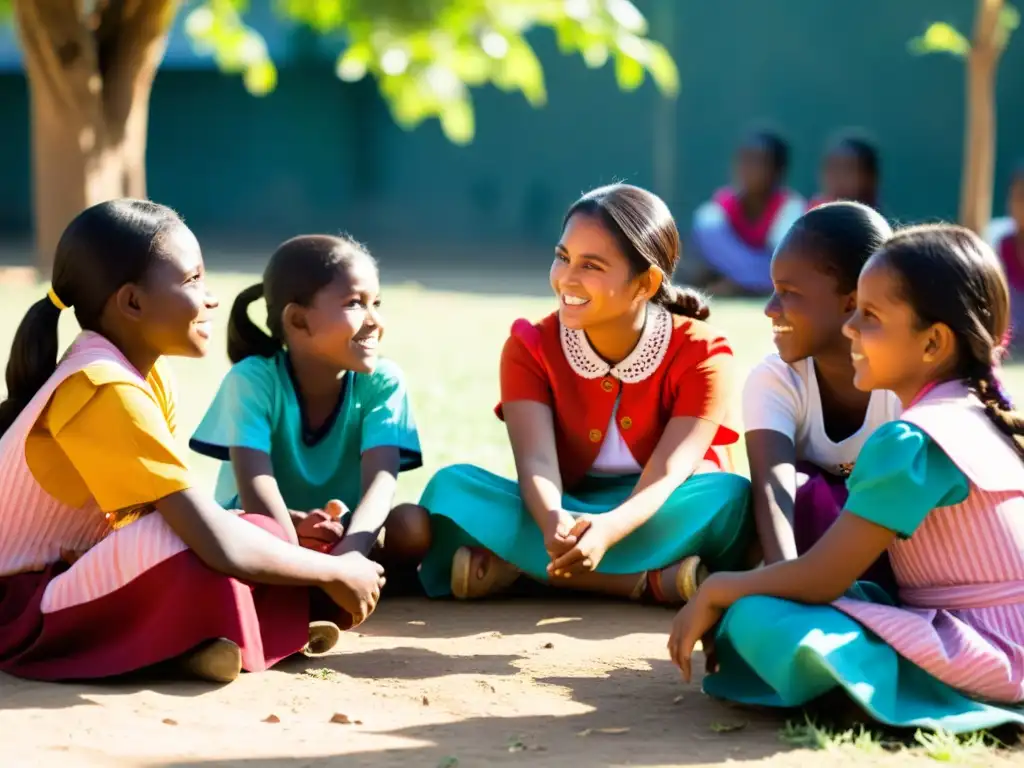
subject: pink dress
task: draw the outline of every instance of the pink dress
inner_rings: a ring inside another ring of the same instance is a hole
[[[149,386],[113,345],[97,334],[83,333],[66,353],[55,372],[0,440],[0,629],[0,670],[23,677],[47,680],[96,678],[123,673],[173,658],[209,639],[224,637],[239,643],[245,669],[257,672],[302,649],[308,638],[311,589],[247,584],[208,569],[155,511],[114,531],[94,500],[77,509],[52,498],[36,481],[24,458],[26,438],[59,384],[87,366],[109,365]],[[284,535],[270,518],[247,515],[243,517],[280,538]],[[61,556],[64,550],[85,553],[70,567]]]

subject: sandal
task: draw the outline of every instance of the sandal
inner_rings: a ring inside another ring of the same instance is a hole
[[[484,550],[463,546],[456,551],[452,561],[450,586],[454,598],[462,600],[480,598],[508,588],[522,575],[519,569]],[[476,576],[478,566],[474,567],[474,557],[475,553],[484,553],[488,558],[484,565],[484,574],[482,578]]]
[[[327,621],[314,621],[309,624],[309,633],[307,645],[303,649],[303,654],[307,656],[318,656],[331,651],[340,639],[341,630],[335,623]]]
[[[242,663],[240,648],[236,643],[225,638],[218,638],[205,643],[181,657],[180,663],[184,671],[200,679],[217,683],[228,683],[234,681],[240,675]]]
[[[648,573],[645,580],[651,594],[657,602],[670,605],[681,605],[689,601],[696,593],[699,587],[708,577],[709,571],[698,556],[690,556],[679,561],[673,584],[675,591],[675,596],[667,595],[662,587],[661,579],[663,572],[674,566],[669,566]]]

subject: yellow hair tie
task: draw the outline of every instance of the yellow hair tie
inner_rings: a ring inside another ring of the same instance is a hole
[[[68,309],[69,307],[63,303],[54,290],[52,286],[47,290],[47,295],[52,304],[61,311]]]

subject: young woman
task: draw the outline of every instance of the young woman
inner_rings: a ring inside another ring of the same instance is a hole
[[[905,409],[900,420],[881,426],[865,444],[851,477],[845,511],[817,544],[801,557],[748,573],[720,573],[709,578],[675,620],[669,650],[689,679],[694,644],[722,619],[714,644],[719,670],[704,681],[707,693],[740,702],[793,707],[839,688],[876,720],[893,725],[966,732],[1008,723],[1024,724],[1024,692],[1024,417],[1015,411],[997,376],[1009,314],[1008,289],[995,254],[974,233],[956,226],[924,226],[901,231],[871,258],[858,280],[857,311],[846,325],[858,389],[895,391]],[[899,585],[898,603],[864,581],[848,593],[861,572],[887,550]]]
[[[710,312],[698,294],[672,286],[670,279],[679,257],[679,232],[665,204],[652,193],[627,185],[615,185],[590,191],[569,209],[549,276],[559,309],[539,323],[517,320],[502,353],[500,418],[506,423],[517,469],[517,480],[503,479],[475,466],[451,466],[434,476],[420,502],[430,511],[434,542],[419,574],[429,596],[482,597],[504,588],[523,573],[546,584],[638,599],[647,595],[661,602],[678,604],[692,594],[707,567],[735,567],[743,561],[752,538],[747,480],[723,471],[720,447],[736,442],[738,427],[729,407],[732,391],[732,352],[726,340],[703,322]]]
[[[236,678],[242,668],[259,672],[307,646],[317,585],[344,611],[344,624],[356,625],[372,612],[383,584],[382,568],[356,552],[335,558],[288,544],[283,529],[270,518],[229,513],[196,488],[175,438],[175,401],[164,357],[200,357],[207,351],[216,301],[205,288],[203,259],[195,237],[171,209],[146,201],[118,200],[89,207],[70,223],[58,244],[49,294],[31,306],[16,332],[7,369],[8,397],[0,407],[0,481],[5,489],[0,506],[0,671],[45,680],[102,678],[177,658],[194,674],[220,683]],[[58,362],[57,319],[71,307],[83,331]],[[324,651],[337,640],[337,625],[318,624],[314,645]]]

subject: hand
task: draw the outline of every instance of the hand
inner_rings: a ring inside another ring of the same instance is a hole
[[[706,658],[706,671],[713,671],[718,668],[714,652],[713,631],[721,618],[724,611],[712,604],[710,600],[701,597],[708,592],[702,588],[677,614],[673,622],[668,648],[672,661],[679,667],[686,682],[690,682],[692,675],[691,659],[694,648],[698,640],[712,638],[709,645],[704,646]]]
[[[585,528],[577,530],[577,521],[567,512],[560,510],[554,523],[544,534],[545,548],[552,561],[569,551],[577,542],[579,536]]]
[[[378,602],[381,590],[386,583],[383,566],[356,552],[351,552],[333,558],[337,564],[336,578],[322,587],[331,599],[351,617],[351,622],[341,629],[348,629],[356,627],[372,614]]]
[[[609,525],[598,516],[581,515],[576,521],[569,535],[576,538],[576,543],[566,552],[553,559],[547,570],[550,576],[569,578],[574,574],[579,574],[596,570],[607,551],[616,542],[612,537]]]
[[[334,501],[328,503],[325,510],[314,510],[305,515],[296,525],[296,532],[300,546],[326,553],[331,551],[344,537],[345,529],[340,521],[341,513],[338,508],[345,509],[341,502]],[[292,513],[293,521],[297,513]]]

